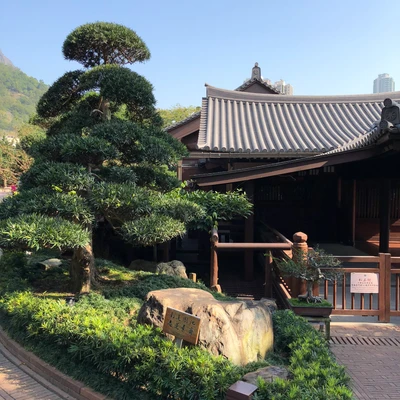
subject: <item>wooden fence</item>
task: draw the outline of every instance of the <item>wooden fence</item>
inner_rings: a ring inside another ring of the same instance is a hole
[[[393,266],[400,263],[400,257],[393,257],[388,253],[380,253],[379,256],[335,256],[344,264],[343,273],[343,279],[332,282],[325,281],[322,285],[314,287],[314,295],[320,294],[333,305],[333,315],[377,316],[379,322],[390,322],[391,316],[400,316],[400,268],[394,268]],[[294,297],[304,291],[305,285],[301,280],[289,277],[283,277],[274,264],[272,254],[276,257],[290,256],[290,250],[300,244],[291,242],[278,232],[270,228],[275,234],[280,243],[219,243],[217,230],[212,230],[211,245],[210,286],[216,290],[221,290],[218,284],[218,250],[238,250],[242,249],[265,250],[265,297],[272,297],[274,287],[276,297],[283,299],[288,296]],[[379,293],[375,294],[351,293],[350,288],[350,277],[352,273],[376,273],[379,277]],[[350,268],[349,264],[354,264]]]

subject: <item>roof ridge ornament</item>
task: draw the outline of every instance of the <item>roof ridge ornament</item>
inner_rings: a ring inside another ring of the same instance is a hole
[[[400,107],[398,103],[387,97],[384,101],[384,106],[382,110],[381,116],[381,120],[379,126],[382,131],[385,132],[400,133]]]
[[[261,82],[262,82],[261,72],[261,68],[258,66],[258,62],[256,62],[254,68],[253,66],[252,71],[251,80],[255,79]]]

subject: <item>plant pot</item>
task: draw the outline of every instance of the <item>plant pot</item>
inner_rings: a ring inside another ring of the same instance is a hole
[[[332,314],[333,307],[322,307],[306,305],[304,306],[297,306],[291,305],[289,302],[289,306],[292,311],[296,314],[300,316],[317,317],[328,317]]]

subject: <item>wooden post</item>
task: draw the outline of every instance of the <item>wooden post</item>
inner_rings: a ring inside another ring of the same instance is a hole
[[[195,273],[189,273],[188,277],[191,281],[196,282],[197,282],[197,274]]]
[[[391,289],[391,255],[388,253],[379,253],[379,305],[379,309],[378,322],[390,322],[390,311]]]
[[[217,246],[219,238],[218,237],[218,233],[217,229],[213,228],[211,232],[211,249],[210,272],[210,288],[219,292],[221,292],[221,288],[219,284],[218,283],[218,263]]]
[[[245,280],[250,281],[254,279],[254,250],[250,249],[245,249],[244,261],[245,265]],[[245,219],[245,232],[244,243],[254,243],[254,214],[252,214]],[[250,201],[254,202],[254,181],[247,181],[245,186],[246,194]]]
[[[353,183],[352,203],[352,219],[351,232],[351,236],[352,246],[356,245],[355,244],[355,240],[356,222],[356,192],[357,188],[356,185],[356,181],[354,178]]]
[[[273,261],[272,256],[270,251],[268,251],[265,257],[265,281],[264,286],[265,284],[264,293],[265,297],[270,298],[272,297],[272,265]]]
[[[308,246],[307,242],[308,236],[302,232],[298,232],[293,235],[293,242],[292,246],[293,258],[295,260],[300,258],[298,257],[307,257],[308,251]],[[297,278],[292,278],[292,297],[296,297],[301,294],[305,293],[307,289],[306,283],[304,280]]]
[[[379,247],[379,253],[389,253],[390,229],[390,216],[391,190],[390,179],[384,178],[381,183],[380,194],[380,224]]]

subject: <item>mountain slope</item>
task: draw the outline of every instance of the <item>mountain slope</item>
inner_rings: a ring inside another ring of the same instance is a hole
[[[13,66],[13,63],[3,54],[1,50],[0,51],[0,64],[4,64],[6,65]]]
[[[48,86],[34,78],[28,76],[20,70],[13,66],[12,62],[0,52],[0,136],[13,134],[20,125],[28,120],[31,115],[35,113],[36,105],[43,93],[47,90]]]

